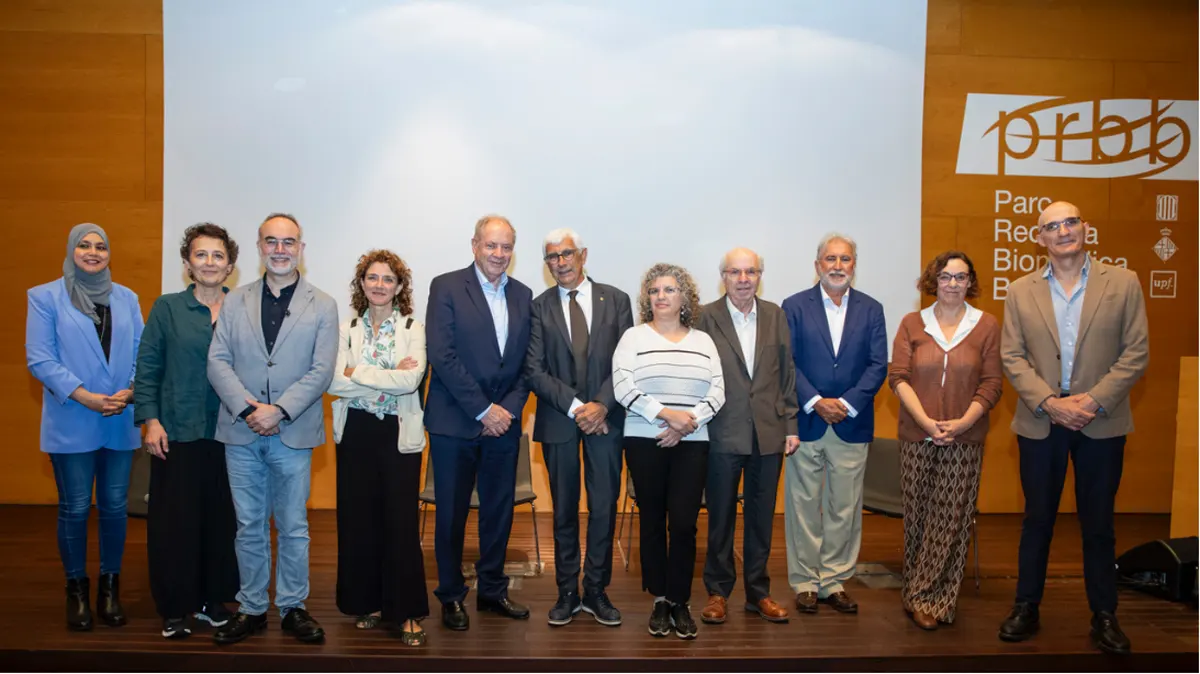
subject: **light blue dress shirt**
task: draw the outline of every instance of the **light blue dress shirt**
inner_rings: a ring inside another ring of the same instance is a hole
[[[1069,296],[1058,279],[1054,276],[1052,266],[1047,264],[1042,276],[1048,279],[1058,332],[1061,355],[1061,392],[1070,392],[1070,385],[1077,345],[1081,315],[1090,268],[1090,257],[1086,256],[1079,280]]]
[[[491,284],[476,263],[474,268],[492,317],[497,340],[500,352],[503,354],[508,334],[508,315],[506,297],[506,288],[509,278],[506,273],[502,273],[500,277],[498,287]],[[480,421],[488,412],[490,406],[482,411],[475,419]]]

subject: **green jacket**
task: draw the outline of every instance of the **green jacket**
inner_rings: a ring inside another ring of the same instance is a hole
[[[135,423],[141,424],[150,419],[159,419],[171,442],[188,442],[201,439],[214,439],[220,401],[207,378],[207,357],[213,334],[211,310],[195,298],[193,283],[184,291],[160,296],[152,307],[140,344],[134,381],[134,403]]]

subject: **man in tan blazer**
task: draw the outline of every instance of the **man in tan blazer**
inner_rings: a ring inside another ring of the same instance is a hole
[[[744,478],[744,537],[743,574],[746,597],[745,609],[773,622],[788,622],[788,610],[772,600],[766,565],[770,552],[775,506],[784,453],[791,454],[799,447],[796,418],[799,411],[789,329],[781,307],[756,297],[763,269],[762,258],[752,250],[738,247],[722,257],[721,270],[726,296],[704,307],[697,327],[710,335],[721,357],[727,402],[709,424],[710,450],[707,484],[708,533],[707,552],[703,576],[709,599],[700,617],[709,624],[726,622],[726,604],[736,581],[733,551],[739,481]]]
[[[1089,227],[1074,204],[1055,201],[1040,215],[1038,240],[1049,252],[1049,265],[1012,283],[1005,304],[1001,350],[1004,369],[1021,399],[1011,426],[1019,443],[1021,481],[1026,503],[1019,555],[1019,577],[1014,608],[999,630],[1002,641],[1022,641],[1036,633],[1054,524],[1070,456],[1074,465],[1077,509],[1082,531],[1086,593],[1092,613],[1091,638],[1102,651],[1120,654],[1130,653],[1130,643],[1116,622],[1116,583],[1113,511],[1122,470],[1125,435],[1134,429],[1128,395],[1148,364],[1148,328],[1142,291],[1136,273],[1089,259],[1084,247]]]

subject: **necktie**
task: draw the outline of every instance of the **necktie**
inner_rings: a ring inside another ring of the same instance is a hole
[[[569,294],[569,307],[571,334],[571,343],[575,369],[575,386],[583,395],[587,384],[587,354],[589,338],[586,319],[581,306],[577,300],[578,290],[571,290]]]

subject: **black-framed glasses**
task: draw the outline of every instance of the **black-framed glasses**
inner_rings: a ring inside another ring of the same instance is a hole
[[[294,250],[297,246],[299,242],[298,239],[289,237],[283,239],[279,239],[275,237],[267,237],[263,239],[263,243],[268,249],[275,250],[280,244],[287,250]]]
[[[1040,226],[1041,231],[1049,233],[1056,233],[1060,228],[1073,229],[1080,225],[1083,221],[1081,217],[1075,216],[1056,221],[1048,222]]]
[[[937,274],[937,280],[940,285],[948,285],[954,280],[960,284],[966,284],[970,278],[970,274],[966,272],[955,274],[951,274],[944,272]]]
[[[558,262],[560,259],[565,262],[571,262],[579,251],[576,249],[565,249],[565,250],[555,253],[546,254],[543,259],[547,263],[553,264]]]

